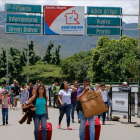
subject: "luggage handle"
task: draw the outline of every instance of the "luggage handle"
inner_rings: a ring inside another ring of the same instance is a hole
[[[90,99],[86,100],[80,103],[82,103],[88,101],[95,98],[99,97],[101,95],[97,95],[99,96],[96,96]]]

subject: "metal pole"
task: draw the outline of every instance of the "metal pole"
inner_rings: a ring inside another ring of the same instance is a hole
[[[8,84],[8,47],[6,51],[7,53],[6,52],[7,58],[7,65],[6,78],[6,84]]]
[[[28,36],[28,43],[27,47],[28,45],[28,49],[27,62],[27,68],[29,72],[29,34]],[[27,74],[27,85],[29,82],[29,74]]]
[[[138,22],[138,28],[139,36],[138,45],[138,49],[140,46],[140,0],[139,1],[139,9]]]

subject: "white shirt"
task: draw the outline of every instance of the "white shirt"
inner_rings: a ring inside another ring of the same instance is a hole
[[[102,91],[100,90],[102,95],[103,101],[106,102],[107,102],[108,99],[107,98],[108,92],[106,90]]]
[[[72,89],[68,89],[68,91],[66,91],[63,89],[59,91],[59,95],[63,96],[62,97],[62,99],[61,99],[63,103],[70,104],[71,104],[71,97]]]

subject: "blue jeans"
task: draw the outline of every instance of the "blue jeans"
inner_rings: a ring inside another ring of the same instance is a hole
[[[5,119],[6,117],[6,122],[8,122],[8,108],[2,108],[2,115],[4,125],[5,123]]]
[[[71,104],[71,117],[73,121],[74,119],[74,113],[76,105],[76,104],[77,103],[73,102]]]
[[[104,124],[106,117],[106,112],[104,112],[102,114],[103,122]],[[109,103],[107,102],[103,102],[107,105]],[[100,119],[101,114],[99,114],[98,117]]]
[[[80,118],[81,122],[80,123],[79,134],[80,140],[84,140],[85,136],[85,131],[86,123],[87,119],[84,114],[83,111],[79,111]],[[94,140],[95,134],[95,117],[94,116],[89,118],[88,117],[89,124],[90,138],[90,140]]]
[[[65,113],[66,113],[67,121],[67,127],[70,126],[70,117],[71,105],[69,105],[63,106],[59,105],[60,114],[59,119],[59,124],[61,124],[61,122]]]
[[[13,101],[13,95],[11,93],[11,100],[12,108],[14,106]]]
[[[77,115],[79,121],[80,118],[79,111],[77,111]]]
[[[43,140],[46,140],[46,135],[47,131],[46,130],[46,126],[47,114],[46,113],[41,115],[37,114],[34,114],[34,119],[33,117],[34,121],[34,125],[35,127],[34,132],[35,140],[38,140],[39,126],[41,120],[42,135]]]

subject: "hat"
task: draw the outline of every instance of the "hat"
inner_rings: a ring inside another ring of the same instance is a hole
[[[124,85],[127,85],[127,82],[123,82]]]
[[[16,82],[18,80],[13,80],[13,82]]]
[[[4,90],[3,94],[7,94],[10,93],[6,90]]]
[[[14,82],[17,84],[18,84],[18,81]]]

